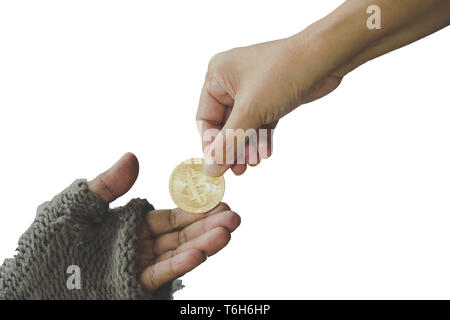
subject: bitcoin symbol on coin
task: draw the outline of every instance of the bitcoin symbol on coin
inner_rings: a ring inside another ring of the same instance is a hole
[[[187,212],[194,213],[203,213],[209,211],[219,204],[223,196],[225,188],[223,177],[212,177],[204,175],[202,170],[203,164],[203,159],[190,159],[177,166],[172,173],[169,183],[169,188],[170,194],[174,202],[182,209]]]
[[[188,188],[190,192],[190,200],[195,201],[200,205],[206,201],[206,195],[210,192],[211,188],[209,184],[205,182],[202,175],[198,175],[192,168],[188,168],[188,173],[186,177]]]

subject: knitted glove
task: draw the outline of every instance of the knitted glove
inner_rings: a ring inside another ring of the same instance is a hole
[[[15,257],[6,260],[0,268],[0,299],[171,299],[173,291],[182,285],[179,281],[169,283],[152,293],[147,292],[139,285],[137,267],[138,227],[144,215],[150,210],[154,210],[153,206],[143,199],[133,199],[127,205],[110,210],[108,206],[95,194],[89,191],[86,180],[77,180],[49,202],[44,203],[38,208],[36,217],[30,228],[21,236]]]

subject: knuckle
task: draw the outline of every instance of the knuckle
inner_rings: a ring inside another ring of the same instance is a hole
[[[97,177],[97,181],[100,187],[101,192],[103,197],[108,198],[112,198],[116,197],[116,193],[106,181],[105,178],[105,174],[103,173]]]
[[[174,268],[173,261],[171,260],[169,260],[169,271],[172,278],[176,277],[175,269]]]
[[[168,219],[170,228],[172,229],[176,229],[177,227],[177,212],[176,214],[175,210],[171,210],[169,213]]]
[[[178,233],[178,243],[179,245],[185,243],[187,241],[187,237],[185,232],[184,230],[180,230]]]
[[[224,51],[226,52],[221,52],[214,55],[210,60],[208,64],[208,70],[207,75],[212,76],[225,72],[225,71],[230,70],[233,65],[233,55],[231,51]]]
[[[211,58],[209,62],[208,67],[209,70],[213,70],[217,67],[223,62],[224,54],[223,52],[215,54],[212,58]]]
[[[203,259],[204,255],[201,251],[197,250],[190,250],[187,254],[186,260],[189,265],[194,266],[200,264],[204,258]]]

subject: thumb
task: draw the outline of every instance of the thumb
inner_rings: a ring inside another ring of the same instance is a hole
[[[96,194],[106,203],[110,203],[127,192],[132,187],[138,176],[139,168],[139,163],[136,157],[133,153],[126,153],[109,169],[98,176],[94,179],[88,182],[88,187],[90,191]]]
[[[249,134],[248,129],[256,129],[259,127],[258,122],[253,112],[249,112],[250,107],[237,99],[229,117],[219,133],[216,136],[213,143],[207,148],[205,148],[205,156],[204,173],[210,176],[218,176],[222,175],[231,167],[235,164],[239,154],[243,156],[245,162],[245,147],[246,143],[239,143],[239,141],[244,141]],[[245,138],[241,136],[245,134]]]

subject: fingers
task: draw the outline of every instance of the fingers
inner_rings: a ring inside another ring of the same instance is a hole
[[[139,167],[139,163],[135,155],[131,153],[126,153],[109,169],[92,180],[88,182],[88,187],[90,191],[98,195],[104,202],[109,203],[126,193],[131,188],[138,177]]]
[[[237,213],[227,210],[229,211],[223,211],[195,222],[179,231],[163,234],[154,240],[154,251],[155,255],[160,255],[167,251],[173,250],[185,243],[190,241],[215,228],[219,227],[223,227],[231,233],[239,226],[241,221],[240,217]]]
[[[210,94],[205,86],[204,86],[201,93],[196,119],[198,121],[204,121],[214,123],[220,123],[223,121],[227,107],[219,102]]]
[[[147,290],[153,291],[155,290],[165,283],[173,280],[192,270],[206,260],[206,256],[202,251],[194,249],[187,250],[169,259],[162,261],[150,266],[141,273],[140,278],[141,282]]]
[[[254,166],[260,163],[260,159],[268,157],[267,151],[259,155],[260,150],[266,150],[270,144],[270,137],[254,146],[249,147],[248,141],[239,147],[240,138],[235,139],[239,131],[244,132],[246,137],[248,130],[252,129],[256,132],[256,136],[260,136],[260,129],[268,129],[272,124],[260,127],[254,110],[242,99],[234,100],[232,96],[225,90],[216,77],[210,77],[206,80],[201,94],[197,116],[197,124],[202,140],[202,147],[205,157],[204,173],[210,176],[222,176],[230,167],[234,174],[239,175],[243,174],[247,168],[247,164]],[[244,153],[245,163],[241,163],[239,156]],[[250,152],[250,160],[248,155]]]
[[[230,211],[228,205],[221,203],[217,207],[206,214],[198,214],[194,215],[180,210],[161,210],[153,211],[147,214],[147,225],[142,224],[139,234],[139,255],[138,264],[140,267],[147,266],[159,255],[164,252],[176,248],[183,243],[200,235],[208,230],[218,226],[222,226],[226,228],[231,232],[240,224],[240,218],[237,214]],[[172,212],[178,213],[179,215],[174,222],[177,228],[171,229],[172,227],[168,221],[168,217]],[[148,223],[149,216],[153,216],[152,220]],[[204,220],[208,220],[206,224],[202,224]],[[185,227],[179,231],[173,231]]]
[[[233,98],[218,84],[217,80],[211,78],[206,80],[201,95],[196,119],[198,128],[202,142],[202,148],[208,163],[213,157],[212,151],[214,152],[213,142],[217,135],[223,127],[223,125],[228,118],[231,112],[231,107],[234,103]],[[216,175],[213,170],[209,175]]]
[[[225,122],[228,118],[231,112],[231,106],[233,106],[234,102],[233,98],[218,84],[217,80],[211,78],[206,80],[201,93],[197,115],[196,117],[198,129],[202,139],[202,145],[203,151],[212,141],[213,137],[215,137],[222,127]]]
[[[196,249],[202,251],[208,256],[210,256],[216,253],[225,247],[231,239],[231,235],[229,231],[223,227],[216,227],[206,232],[200,236],[194,239],[184,243],[177,248],[173,250],[167,251],[158,256],[155,261],[157,262],[165,260],[175,256],[179,254],[192,249]]]
[[[246,163],[250,166],[253,166],[251,167],[258,165],[260,161],[260,157],[258,153],[258,148],[261,143],[253,144],[252,142],[251,144],[247,143],[246,145],[245,156]]]
[[[215,161],[205,161],[204,169],[204,173],[211,176],[218,176],[222,175],[231,167],[233,172],[238,175],[243,174],[246,169],[246,163],[254,166],[258,164],[260,159],[268,157],[266,153],[262,156],[259,155],[259,148],[263,146],[265,151],[271,140],[272,129],[270,128],[271,124],[262,126],[259,124],[259,120],[254,111],[250,108],[241,100],[236,100],[235,104],[228,118],[220,131],[215,135],[213,140],[204,151],[207,151],[205,157],[210,156]],[[243,164],[242,160],[246,161]]]
[[[219,167],[209,160],[214,158],[215,139],[225,123],[227,122],[232,112],[232,107],[234,104],[234,99],[224,88],[215,77],[210,77],[206,79],[201,95],[197,115],[197,124],[202,140],[202,148],[206,158],[211,165],[212,166],[206,165],[205,173],[212,176],[222,175],[232,165],[222,166]]]
[[[178,208],[171,210],[157,210],[149,212],[145,217],[148,227],[152,237],[154,237],[165,233],[174,231],[185,227],[196,221],[203,219],[208,216],[213,215],[219,212],[223,211],[230,210],[229,206],[224,203],[220,203],[217,207],[205,214],[194,214],[188,213]]]
[[[215,78],[210,78],[206,80],[201,93],[197,114],[197,120],[206,121],[216,123],[224,123],[226,117],[227,107],[233,106],[234,100],[218,82]]]
[[[258,165],[262,159],[266,159],[270,157],[272,153],[272,142],[273,130],[277,123],[267,125],[260,127],[256,133],[256,137],[245,142],[245,144],[241,144],[240,148],[244,147],[244,157],[245,163],[238,163],[239,158],[229,158],[229,153],[222,156],[227,160],[224,162],[233,161],[235,162],[232,164],[222,164],[213,163],[205,164],[204,169],[205,174],[212,176],[220,176],[230,167],[234,174],[239,175],[243,174],[246,170],[248,165],[253,167]],[[207,148],[206,153],[214,154],[210,149],[215,148],[212,144]],[[220,134],[217,138],[216,143],[224,143]],[[239,144],[235,143],[235,148],[238,148]],[[227,152],[235,152],[234,150],[224,151]],[[246,138],[240,137],[241,141]],[[233,141],[232,139],[227,141]],[[219,158],[220,161],[220,157],[215,157]]]
[[[208,255],[213,255],[227,245],[231,237],[230,233],[238,227],[240,223],[240,217],[235,213],[230,211],[228,206],[223,202],[220,205],[206,214],[198,215],[187,213],[181,210],[161,210],[152,212],[147,215],[147,223],[149,220],[157,225],[156,227],[149,224],[152,233],[156,233],[160,232],[161,235],[152,241],[146,242],[144,246],[150,246],[147,251],[151,252],[151,257],[140,262],[140,266],[148,265],[150,260],[153,264],[145,269],[140,276],[141,283],[149,290],[155,290],[163,284],[176,278],[190,271],[205,261]],[[170,223],[168,217],[172,214],[175,220]],[[178,231],[173,231],[182,227],[186,227]],[[174,232],[165,233],[169,230]],[[153,218],[150,218],[154,212]],[[156,259],[153,258],[159,255]]]
[[[209,94],[213,97],[221,104],[225,106],[233,106],[234,104],[234,100],[233,98],[220,83],[217,77],[208,77],[205,82],[205,86]]]
[[[208,175],[209,176],[218,177],[223,175],[227,170],[233,166],[234,165],[227,165],[219,164],[212,162],[205,162],[203,169],[204,174]]]

